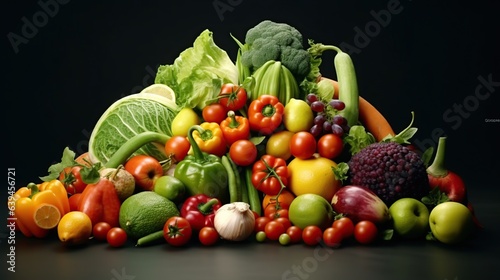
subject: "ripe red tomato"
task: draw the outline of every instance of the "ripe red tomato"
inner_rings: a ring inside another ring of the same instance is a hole
[[[340,155],[343,149],[343,141],[341,137],[335,134],[331,133],[324,135],[320,137],[317,143],[317,149],[320,156],[331,159],[333,159]]]
[[[326,229],[325,229],[323,233],[323,241],[327,247],[339,247],[344,237],[342,231],[337,228],[330,227]]]
[[[199,237],[198,235],[199,240],[203,245],[208,246],[214,245],[219,239],[220,238],[218,232],[214,229],[216,228],[212,227],[207,226],[202,228],[199,232]]]
[[[242,86],[236,85],[229,83],[222,85],[221,90],[219,94],[219,103],[223,105],[228,110],[237,111],[243,108],[247,102],[248,96],[246,90]]]
[[[286,233],[290,236],[291,242],[292,243],[297,243],[301,241],[302,239],[302,230],[300,227],[291,225],[293,226],[288,227],[286,231]]]
[[[345,238],[350,238],[354,233],[354,223],[350,218],[346,217],[342,217],[342,218],[336,220],[332,223],[332,227],[340,230]]]
[[[78,211],[81,197],[82,197],[82,193],[76,193],[71,195],[70,195],[68,199],[70,206],[70,211]]]
[[[257,146],[249,140],[243,139],[242,140],[238,140],[231,144],[229,151],[230,156],[234,163],[239,166],[249,166],[255,162],[258,154]]]
[[[289,221],[288,217],[277,217],[279,218],[275,218],[274,220],[279,222],[283,224],[285,228],[285,230],[292,226],[292,224],[290,220]]]
[[[289,210],[287,209],[279,208],[281,209],[276,209],[276,205],[274,204],[272,204],[267,206],[264,211],[264,215],[268,217],[272,220],[273,220],[280,217],[288,218],[289,216]]]
[[[266,235],[269,240],[278,240],[280,235],[286,232],[286,228],[285,227],[281,222],[274,220],[270,221],[266,224],[264,231]]]
[[[173,161],[176,163],[184,159],[188,153],[190,149],[191,146],[189,141],[187,137],[179,136],[172,136],[165,144],[165,151],[167,155],[172,155],[173,157]]]
[[[302,239],[304,243],[310,246],[312,246],[316,245],[320,242],[321,242],[323,235],[321,228],[315,225],[309,225],[304,228],[302,232]]]
[[[378,233],[378,230],[376,226],[373,222],[367,220],[356,223],[354,230],[354,236],[356,240],[357,241],[362,244],[369,244],[375,241]]]
[[[63,171],[59,176],[59,179],[64,185],[68,194],[73,195],[71,194],[82,193],[85,188],[88,185],[82,180],[81,173],[82,166],[77,165],[72,167],[68,170]]]
[[[264,216],[260,216],[262,217],[259,217],[255,220],[254,231],[256,233],[260,231],[264,231],[265,229],[266,224],[272,220],[268,217]]]
[[[309,132],[305,131],[296,132],[292,137],[290,141],[290,151],[293,156],[300,159],[306,159],[311,158],[316,151],[316,147],[317,145],[315,137]]]
[[[124,229],[123,229],[119,227],[113,227],[107,232],[106,239],[109,245],[113,247],[122,247],[127,241],[128,236]]]
[[[103,241],[107,240],[107,235],[109,231],[112,228],[110,224],[106,222],[97,222],[93,227],[93,236],[96,240]]]
[[[149,191],[153,190],[155,180],[163,175],[163,169],[161,164],[158,160],[151,156],[145,155],[136,155],[131,158],[126,162],[124,166],[125,170],[132,174],[134,178],[137,185],[143,190]]]
[[[192,228],[188,220],[179,216],[175,216],[168,219],[165,224],[163,230],[165,239],[170,245],[175,246],[182,246],[186,245],[189,241],[192,235]]]
[[[202,111],[202,116],[205,122],[214,122],[219,123],[223,121],[223,120],[227,118],[227,113],[228,111],[226,107],[219,103],[213,103],[204,107]]]

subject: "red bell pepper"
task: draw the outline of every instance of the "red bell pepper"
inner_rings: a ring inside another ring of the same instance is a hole
[[[287,186],[288,182],[288,178],[289,174],[287,164],[285,160],[281,158],[266,154],[262,156],[259,160],[255,162],[252,168],[252,176],[251,180],[253,185],[257,190],[261,191],[267,195],[279,195],[283,189]]]
[[[204,226],[208,226],[212,227],[214,226],[213,222],[215,214],[215,212],[223,205],[219,199],[210,197],[204,194],[200,194],[189,197],[184,201],[180,211],[181,216],[188,220],[192,228],[196,231],[201,230]]]
[[[228,117],[220,123],[220,127],[222,131],[227,144],[229,146],[238,140],[244,139],[248,139],[250,135],[250,127],[248,119],[242,116],[236,116],[234,111],[229,111],[227,114]]]
[[[284,110],[284,106],[277,97],[270,95],[261,95],[256,99],[251,102],[248,109],[248,116],[251,130],[257,132],[261,133],[263,135],[269,135],[273,133],[281,124],[283,119]]]
[[[96,183],[88,184],[82,193],[81,196],[78,210],[87,214],[91,220],[93,225],[99,222],[106,222],[113,227],[119,226],[119,212],[121,203],[114,185],[112,181],[106,178],[102,178]]]

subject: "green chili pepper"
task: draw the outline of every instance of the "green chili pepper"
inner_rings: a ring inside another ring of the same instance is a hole
[[[200,125],[193,125],[188,131],[188,138],[193,150],[193,155],[188,155],[181,161],[177,165],[175,169],[174,176],[184,183],[189,195],[204,194],[210,197],[216,197],[222,202],[228,202],[228,174],[221,162],[221,158],[215,155],[202,152],[192,135],[195,130],[201,134],[205,131]]]

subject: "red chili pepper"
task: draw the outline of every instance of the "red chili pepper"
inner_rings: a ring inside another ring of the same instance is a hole
[[[288,169],[287,164],[285,160],[281,158],[266,154],[262,156],[259,160],[255,162],[252,168],[252,176],[251,180],[253,185],[257,190],[261,191],[267,195],[276,195],[280,194],[281,190],[287,186],[288,182]]]
[[[451,171],[446,169],[444,165],[445,151],[445,147],[446,137],[440,137],[439,139],[435,157],[433,162],[427,169],[428,176],[431,188],[437,187],[448,196],[449,200],[461,203],[467,205],[467,196],[465,184],[461,177],[457,174]]]
[[[183,203],[182,207],[180,212],[182,217],[188,220],[193,230],[198,231],[205,226],[213,227],[214,226],[213,222],[216,210],[222,206],[220,199],[210,197],[204,194],[199,194],[187,198]]]
[[[111,225],[111,227],[119,226],[119,214],[121,203],[115,188],[113,182],[106,178],[101,178],[96,184],[88,184],[82,193],[78,209],[88,215],[94,225],[99,222],[106,222]]]
[[[227,144],[229,146],[238,140],[244,139],[248,139],[250,135],[250,127],[248,119],[242,116],[236,116],[234,111],[229,111],[227,114],[228,117],[219,124]]]
[[[281,125],[283,117],[284,111],[284,106],[277,97],[270,95],[261,95],[256,99],[251,102],[248,109],[248,116],[251,130],[257,132],[261,133],[263,135],[270,135]]]

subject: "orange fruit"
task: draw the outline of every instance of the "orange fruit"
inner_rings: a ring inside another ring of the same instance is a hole
[[[44,229],[50,229],[55,228],[58,224],[61,218],[61,213],[57,207],[51,204],[50,204],[45,203],[40,205],[35,209],[34,218],[35,223],[41,228]]]
[[[279,196],[277,200],[279,204],[282,209],[288,209],[291,203],[295,197],[295,195],[286,189],[283,189]],[[264,195],[262,202],[262,206],[264,210],[268,205],[277,203],[276,202],[276,195]]]
[[[65,214],[61,219],[57,227],[58,232],[58,236],[61,242],[65,244],[72,245],[77,245],[82,244],[88,241],[92,234],[92,224],[91,220],[88,215],[83,212],[79,211],[72,211]]]

